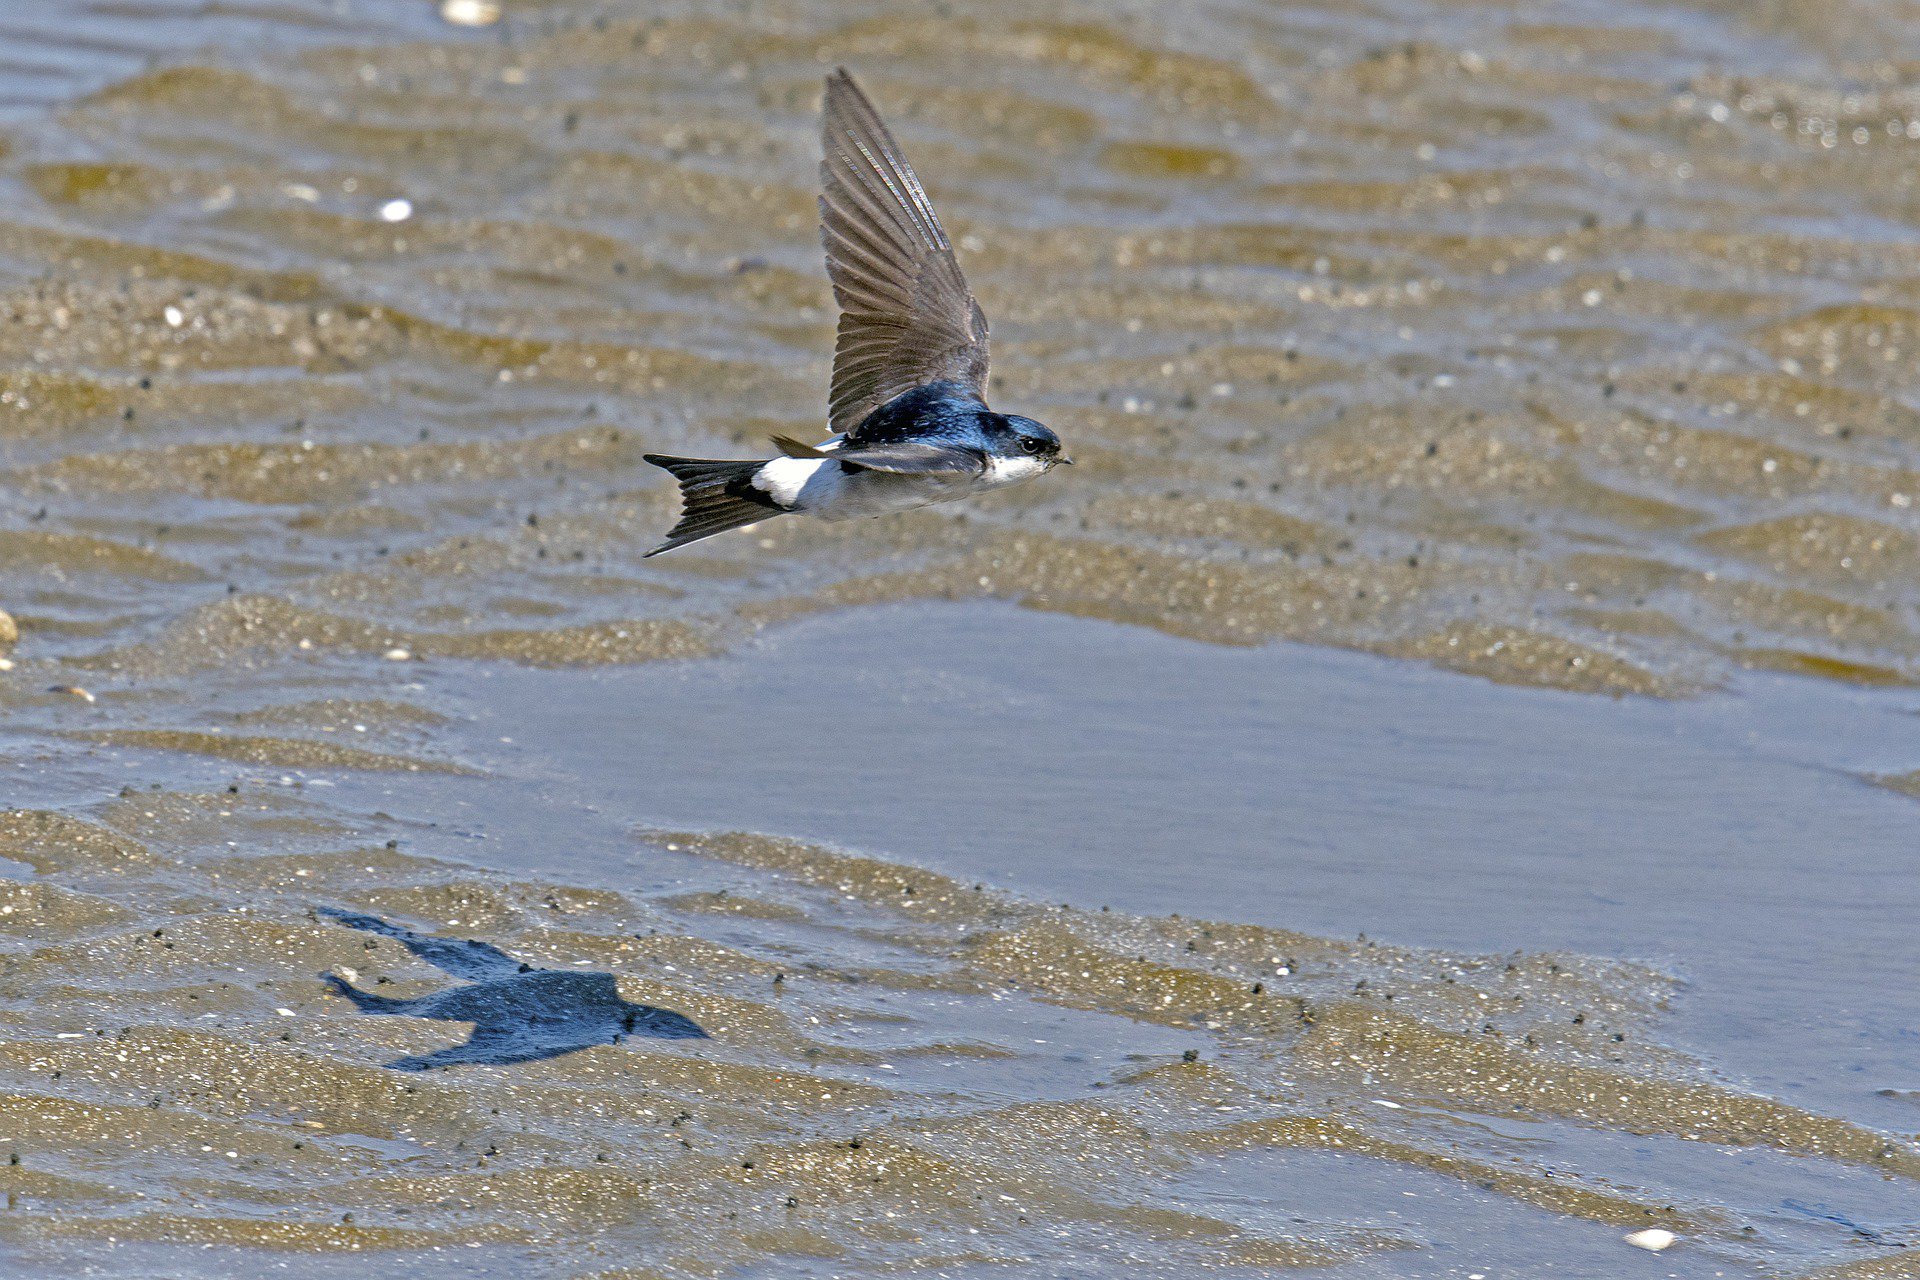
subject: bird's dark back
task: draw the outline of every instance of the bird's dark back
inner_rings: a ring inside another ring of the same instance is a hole
[[[973,440],[981,430],[981,419],[988,412],[984,403],[969,388],[954,382],[934,382],[902,394],[873,411],[848,437],[852,443],[871,444],[910,440],[927,441],[943,439]]]

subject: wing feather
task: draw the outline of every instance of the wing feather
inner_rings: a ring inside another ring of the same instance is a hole
[[[833,430],[848,433],[875,409],[907,391],[934,381],[952,381],[983,394],[988,372],[988,321],[968,288],[949,241],[918,178],[871,103],[843,68],[828,77],[823,127],[821,221],[828,271],[841,312],[828,407]]]
[[[846,446],[833,452],[832,456],[848,466],[903,475],[946,474],[979,476],[986,470],[986,458],[976,450],[961,446],[924,442],[901,441],[866,444],[851,440]]]
[[[976,450],[958,445],[912,441],[872,442],[846,441],[829,448],[810,446],[786,436],[774,435],[771,441],[787,457],[837,460],[850,467],[899,474],[946,474],[979,475],[986,470],[986,458]]]

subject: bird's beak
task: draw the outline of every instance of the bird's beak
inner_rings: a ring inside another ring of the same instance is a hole
[[[1057,464],[1064,465],[1073,465],[1073,458],[1063,455],[1059,455],[1055,460]]]

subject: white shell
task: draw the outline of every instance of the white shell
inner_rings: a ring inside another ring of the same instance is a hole
[[[1636,1247],[1653,1252],[1659,1252],[1668,1248],[1676,1242],[1677,1236],[1671,1231],[1659,1228],[1648,1228],[1628,1234],[1625,1238],[1626,1242]]]
[[[498,21],[501,15],[501,7],[497,0],[441,0],[440,13],[443,20],[454,25],[473,27],[488,26]]]

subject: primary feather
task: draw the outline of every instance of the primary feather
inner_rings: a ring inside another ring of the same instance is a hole
[[[819,201],[828,273],[841,311],[830,394],[829,419],[834,431],[851,432],[876,409],[911,389],[936,381],[958,383],[978,395],[984,391],[988,370],[988,325],[961,272],[950,243],[917,176],[869,100],[843,68],[828,77],[823,122],[822,196]]]

